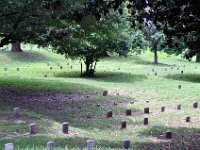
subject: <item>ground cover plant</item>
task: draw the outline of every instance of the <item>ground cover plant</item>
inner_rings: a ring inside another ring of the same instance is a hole
[[[66,60],[61,56],[48,51],[41,50],[34,46],[30,49],[29,45],[23,45],[24,53],[10,53],[6,51],[0,53],[0,112],[0,146],[2,150],[5,143],[14,143],[16,149],[25,150],[39,150],[46,149],[47,142],[51,140],[56,142],[56,149],[81,149],[86,148],[85,144],[87,139],[91,139],[95,140],[96,149],[121,149],[121,140],[128,139],[131,141],[131,149],[141,150],[146,149],[168,149],[176,150],[189,149],[196,150],[200,149],[200,114],[199,108],[193,109],[193,102],[200,102],[199,88],[200,90],[199,65],[193,61],[188,62],[176,56],[169,57],[165,54],[159,51],[159,65],[152,64],[153,53],[148,51],[141,55],[131,55],[127,58],[111,57],[102,60],[99,64],[94,78],[84,78],[80,77],[80,61]],[[37,123],[37,135],[28,135],[28,126],[32,123]],[[69,134],[62,134],[62,122],[69,122]],[[20,118],[13,118],[13,107],[20,107],[21,113]],[[122,121],[127,121],[127,129],[120,129],[120,125]],[[172,131],[172,139],[166,139],[166,131]],[[150,107],[150,114],[144,114],[144,107]],[[113,115],[110,119],[106,117],[108,111],[112,110]],[[147,116],[149,120],[149,125],[143,125],[143,121]],[[131,109],[131,116],[126,116],[126,109]],[[103,91],[108,91],[108,95],[103,97]],[[161,112],[161,106],[165,106],[165,112]],[[187,115],[191,118],[190,122],[186,122]],[[181,103],[181,110],[176,108]]]

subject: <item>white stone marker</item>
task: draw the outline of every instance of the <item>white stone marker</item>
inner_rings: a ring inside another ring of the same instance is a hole
[[[19,118],[20,116],[20,107],[15,107],[13,110],[13,114],[14,118]]]
[[[87,140],[86,143],[87,148],[90,149],[94,148],[95,144],[94,140]]]
[[[50,150],[54,149],[55,147],[55,142],[54,141],[51,141],[47,142],[47,149]]]
[[[5,150],[14,150],[14,144],[12,143],[9,143],[5,144]]]

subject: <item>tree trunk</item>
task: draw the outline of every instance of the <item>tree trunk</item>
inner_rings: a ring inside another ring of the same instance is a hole
[[[200,53],[199,51],[196,55],[196,62],[199,63],[200,63]]]
[[[158,55],[157,50],[154,50],[154,64],[158,64]]]
[[[94,71],[95,69],[93,67],[93,63],[95,63],[88,58],[87,57],[85,62],[86,70],[82,76],[87,77],[93,77],[94,75]]]
[[[17,43],[12,43],[11,53],[12,52],[22,52],[21,46],[20,43],[19,43],[15,42]]]

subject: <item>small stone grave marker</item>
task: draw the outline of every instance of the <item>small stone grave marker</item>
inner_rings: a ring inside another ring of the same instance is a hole
[[[118,105],[115,101],[113,105],[116,106]]]
[[[12,143],[9,143],[5,144],[5,150],[14,150],[14,144]]]
[[[29,134],[32,135],[36,134],[37,132],[37,128],[35,123],[31,123],[29,126]]]
[[[47,78],[47,74],[44,74],[44,77]]]
[[[93,149],[95,145],[95,141],[90,139],[91,140],[87,140],[86,143],[86,147],[89,149]]]
[[[18,69],[17,67],[17,71],[20,71],[19,67]]]
[[[126,121],[122,121],[121,124],[121,129],[126,129],[127,127],[127,122]]]
[[[147,108],[144,108],[144,112],[145,114],[149,114],[149,107],[145,107]]]
[[[177,106],[177,110],[181,110],[181,104],[178,104]]]
[[[54,69],[52,68],[54,67],[50,67],[50,70]]]
[[[7,68],[4,68],[4,71],[7,71]]]
[[[129,149],[131,147],[131,143],[130,140],[126,139],[122,141],[122,148],[125,149]]]
[[[165,107],[163,105],[161,108],[161,112],[165,112]]]
[[[54,141],[51,141],[47,142],[47,149],[49,150],[53,150],[55,147],[55,142]]]
[[[64,122],[62,125],[62,131],[64,134],[68,134],[69,126],[68,122]]]
[[[103,96],[107,96],[108,95],[108,91],[103,91]]]
[[[166,136],[167,139],[171,139],[172,137],[172,132],[171,131],[167,131]]]
[[[144,125],[148,125],[148,118],[144,118]]]
[[[63,68],[63,66],[60,66],[61,71]]]
[[[20,116],[20,107],[15,107],[13,110],[13,114],[14,118],[19,118]]]
[[[190,122],[190,117],[188,115],[186,118],[186,122]]]
[[[178,89],[181,89],[183,87],[180,85],[178,85]]]
[[[198,102],[194,102],[193,104],[193,108],[196,108],[194,109],[198,108]]]
[[[99,104],[96,105],[97,109],[98,108],[102,106]]]
[[[182,74],[185,72],[181,71],[181,75]]]
[[[157,76],[157,72],[155,72],[155,76]]]
[[[131,116],[131,109],[127,109],[126,112],[126,116]]]
[[[111,118],[113,114],[111,110],[109,111],[108,111],[106,116],[108,117],[106,118]]]

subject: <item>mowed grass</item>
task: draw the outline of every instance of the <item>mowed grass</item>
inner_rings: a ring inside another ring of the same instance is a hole
[[[41,50],[33,46],[31,51],[29,46],[23,46],[25,52],[21,54],[12,54],[6,51],[0,53],[0,144],[0,148],[3,148],[5,143],[14,143],[17,149],[24,150],[41,150],[46,148],[46,143],[51,140],[55,141],[57,149],[81,149],[85,148],[85,142],[89,139],[94,139],[96,143],[97,149],[109,149],[113,148],[118,149],[121,147],[121,141],[125,139],[130,139],[132,143],[132,148],[137,150],[152,149],[172,149],[176,150],[189,149],[196,150],[200,149],[200,109],[193,109],[193,102],[200,102],[200,96],[199,92],[200,86],[200,65],[193,61],[189,62],[178,57],[174,56],[169,57],[165,54],[159,52],[159,65],[152,65],[153,54],[149,52],[136,56],[134,55],[127,58],[111,57],[103,60],[98,63],[96,75],[94,78],[80,78],[80,62],[73,60],[65,60],[63,56],[52,53],[50,50]],[[33,122],[37,124],[38,130],[38,134],[33,136],[27,134],[29,124]],[[12,115],[12,109],[19,106],[21,109],[21,117],[15,120]],[[62,134],[62,123],[67,121],[70,125],[70,132],[66,135]],[[173,139],[168,141],[165,137],[165,133],[169,130],[173,132]],[[127,129],[120,129],[120,123],[127,120]],[[149,125],[144,127],[143,122],[144,117],[149,117]],[[113,118],[106,118],[106,114],[109,110],[113,111]],[[132,109],[132,115],[129,117],[125,115],[126,109]],[[143,114],[144,107],[150,107],[150,114]],[[187,116],[191,117],[191,123],[184,122]],[[102,96],[103,90],[108,90],[108,96]],[[166,112],[159,112],[162,106],[166,106]],[[178,104],[182,105],[181,110],[175,109]],[[177,88],[181,84],[181,89]],[[100,103],[100,107],[96,106]]]

